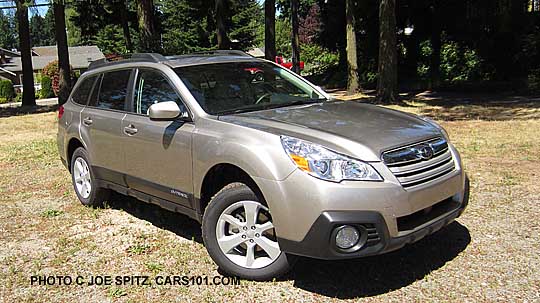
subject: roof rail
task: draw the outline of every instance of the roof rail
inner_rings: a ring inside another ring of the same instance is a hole
[[[108,63],[108,62],[106,58],[102,58],[102,59],[95,60],[90,62],[88,69],[88,70],[97,68],[98,67],[102,66]]]
[[[88,70],[94,69],[102,66],[116,64],[130,62],[153,62],[157,63],[162,62],[168,60],[160,54],[156,53],[134,53],[128,58],[121,60],[109,61],[105,58],[99,59],[91,62],[88,68]]]
[[[240,50],[209,50],[207,51],[202,51],[191,53],[191,55],[232,55],[241,56],[252,57],[252,56]]]
[[[134,53],[133,55],[132,53],[131,59],[135,59],[135,61],[147,61],[159,63],[160,62],[168,60],[162,55],[157,53]]]

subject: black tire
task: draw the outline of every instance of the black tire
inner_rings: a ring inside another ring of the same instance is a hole
[[[245,268],[234,263],[223,253],[218,244],[216,232],[216,227],[219,217],[225,209],[234,203],[245,200],[252,201],[256,201],[266,206],[247,185],[240,183],[231,183],[219,191],[211,200],[204,213],[202,225],[202,235],[205,246],[209,254],[214,261],[225,273],[242,278],[251,280],[264,281],[271,280],[285,274],[292,268],[297,258],[294,256],[281,252],[280,256],[272,263],[264,267],[256,269]]]
[[[470,180],[468,176],[466,175],[465,174],[465,179],[464,192],[463,199],[462,203],[461,210],[458,217],[462,215],[468,205],[469,201],[470,193]]]
[[[88,206],[95,207],[99,207],[103,206],[103,202],[109,197],[110,190],[104,188],[100,188],[97,183],[95,179],[95,175],[90,164],[89,157],[87,152],[84,148],[80,147],[75,150],[71,159],[70,167],[71,167],[72,182],[74,190],[78,198],[83,205]],[[90,175],[91,185],[90,195],[85,198],[80,194],[76,186],[74,168],[75,163],[78,158],[82,158],[86,162],[88,166]]]

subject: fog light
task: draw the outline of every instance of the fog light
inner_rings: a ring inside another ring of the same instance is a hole
[[[339,248],[344,249],[348,249],[354,246],[358,243],[360,237],[360,233],[359,232],[356,228],[352,226],[345,225],[341,227],[340,227],[336,234],[335,239],[336,244]]]

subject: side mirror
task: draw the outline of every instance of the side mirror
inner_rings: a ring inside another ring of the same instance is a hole
[[[166,102],[162,102],[153,104],[149,107],[148,112],[150,119],[155,120],[173,120],[177,118],[182,113],[179,107],[176,102],[172,101],[168,101]]]

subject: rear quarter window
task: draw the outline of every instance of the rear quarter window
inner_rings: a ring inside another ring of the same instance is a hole
[[[127,94],[129,81],[131,70],[119,70],[121,71],[116,71],[104,73],[101,80],[101,86],[99,92],[99,96],[97,102],[97,108],[120,110],[125,110],[125,102]]]
[[[72,100],[76,103],[80,105],[86,105],[89,97],[90,95],[97,76],[93,76],[82,80],[82,82],[81,83],[72,94]]]

